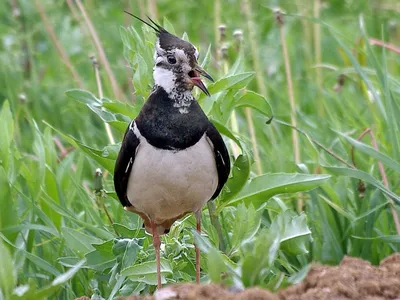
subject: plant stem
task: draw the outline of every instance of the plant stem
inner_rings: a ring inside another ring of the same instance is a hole
[[[218,216],[216,209],[215,202],[213,201],[209,201],[208,200],[207,205],[209,212],[211,223],[215,229],[216,229],[219,240],[219,249],[223,252],[225,253],[226,251],[226,245],[222,230],[222,227],[220,222]]]
[[[259,52],[258,51],[259,47],[257,43],[256,29],[253,22],[250,1],[248,0],[243,0],[243,7],[246,17],[249,35],[251,48],[253,59],[253,67],[255,71],[257,84],[259,90],[262,96],[267,97],[267,92],[266,87],[264,83],[263,76],[263,72],[261,68],[262,64],[260,60]],[[248,108],[245,109],[245,114],[248,126],[248,128],[252,145],[252,149],[254,156],[256,171],[258,175],[262,175],[262,167],[256,134],[255,128],[253,120],[252,111]]]
[[[282,47],[282,52],[284,60],[285,70],[287,82],[288,93],[291,111],[291,124],[293,127],[297,127],[296,110],[296,106],[293,88],[291,70],[289,56],[286,42],[284,34],[283,21],[283,17],[279,9],[274,13],[276,13],[276,18],[279,29]],[[294,149],[294,159],[296,164],[300,164],[300,150],[298,134],[297,130],[292,128],[292,141]],[[297,210],[300,212],[303,208],[303,201],[300,196],[297,202]]]
[[[350,151],[351,155],[352,162],[355,168],[356,166],[357,168],[356,164],[355,159],[355,151],[354,153],[355,148],[356,147],[352,146]],[[357,139],[359,141],[367,134],[372,130],[369,128],[368,128],[364,130]]]
[[[304,18],[301,18],[302,28],[302,32],[304,37],[306,48],[304,51],[304,55],[307,61],[306,64],[310,67],[313,65],[312,52],[311,46],[312,42],[312,37],[310,25],[308,21]],[[301,0],[296,0],[296,5],[299,12],[301,16],[307,16],[309,13],[309,8],[308,3],[305,2]],[[308,79],[310,77],[308,71],[306,75]]]
[[[105,69],[111,84],[112,89],[116,100],[120,100],[127,101],[117,82],[105,53],[102,44],[92,23],[81,1],[82,0],[75,0],[76,3],[84,19],[94,43],[99,55],[100,60]]]
[[[92,61],[95,73],[96,81],[98,89],[98,94],[100,99],[104,98],[103,97],[103,93],[100,75],[99,69],[99,65],[95,56],[94,55],[89,58],[92,60]],[[108,123],[104,122],[105,127],[106,131],[109,141],[110,144],[115,144],[115,141],[113,137],[110,125]],[[104,107],[102,107],[102,110],[104,110]]]
[[[97,168],[95,172],[94,187],[94,191],[96,199],[96,201],[99,207],[102,207],[112,227],[113,223],[114,223],[106,207],[102,198],[103,198],[103,191],[104,193],[102,180],[103,178],[103,174],[100,168]],[[119,236],[119,235],[118,231],[114,228],[114,230],[117,236]]]
[[[318,22],[314,22],[314,44],[315,60],[315,64],[317,65],[321,65],[322,61],[321,40],[321,28],[319,23]],[[321,95],[322,87],[322,69],[320,68],[315,68],[316,74],[316,79],[318,90],[317,97],[321,99],[324,99],[319,95]],[[314,12],[313,16],[315,19],[319,19],[320,15],[321,0],[314,0]],[[318,106],[318,110],[319,116],[323,116],[325,115],[324,106],[324,102],[322,101],[318,101],[319,105]]]
[[[158,13],[157,4],[155,0],[149,0],[147,1],[148,5],[148,10],[151,18],[155,20],[159,19],[158,18]]]
[[[395,54],[400,54],[400,48],[388,43],[383,42],[383,41],[372,38],[369,38],[369,43],[372,45],[377,45],[385,48],[391,51],[397,53]]]
[[[136,99],[135,88],[133,84],[132,75],[132,70],[126,66],[126,63],[124,63],[127,83],[126,82],[128,89],[129,93],[128,96],[128,100],[132,100],[133,104],[134,103]],[[125,12],[124,17],[124,23],[125,27],[129,27],[129,25],[131,21],[131,17],[127,14]],[[125,2],[125,6],[128,11],[132,11],[131,2],[130,0],[126,0]],[[138,2],[138,6],[142,5],[144,4],[139,1]],[[146,17],[142,17],[143,19]]]
[[[219,25],[221,24],[220,11],[220,0],[215,0],[214,3],[214,25],[215,33],[214,31],[216,49],[215,56],[216,64],[218,69],[219,69],[220,63],[220,46],[221,46],[219,42],[220,42]]]
[[[35,0],[35,5],[44,24],[45,28],[51,39],[56,48],[57,51],[62,61],[69,71],[77,84],[81,88],[83,88],[83,84],[81,79],[79,75],[73,66],[66,52],[59,42],[52,26],[46,14],[44,9],[39,0]]]
[[[380,151],[375,137],[372,130],[370,128],[366,128],[357,139],[359,141],[366,135],[369,133],[371,140],[373,146],[376,151]],[[394,221],[397,233],[398,234],[400,235],[400,221],[399,216],[394,206],[392,199],[388,198],[390,202],[392,216],[393,216]],[[388,190],[389,188],[389,184],[385,171],[383,164],[379,161],[378,160],[378,165],[379,169],[384,185]],[[356,167],[355,159],[354,154],[354,145],[351,149],[351,156],[354,166]]]
[[[388,198],[390,202],[392,216],[393,216],[394,221],[396,229],[398,235],[400,235],[400,223],[399,216],[394,206],[393,200],[389,198]],[[385,170],[383,164],[379,160],[378,164],[381,175],[384,185],[388,190],[389,188],[389,184]],[[375,137],[372,130],[369,131],[371,138],[372,144],[375,150],[379,151],[378,145]]]

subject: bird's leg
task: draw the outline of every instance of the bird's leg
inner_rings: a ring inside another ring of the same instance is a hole
[[[151,220],[150,219],[151,224],[153,240],[153,245],[155,249],[156,255],[157,275],[158,289],[160,289],[162,288],[161,281],[161,277],[160,258],[160,243],[161,245],[160,237],[158,233],[156,224]]]
[[[199,247],[198,247],[195,242],[196,260],[196,283],[199,284],[200,282],[200,251]],[[197,225],[197,231],[200,235],[201,231],[201,218],[202,214],[201,210],[200,210],[195,213],[195,214]]]

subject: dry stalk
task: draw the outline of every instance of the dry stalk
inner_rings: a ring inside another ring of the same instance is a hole
[[[249,0],[243,0],[243,9],[246,17],[249,35],[251,48],[253,59],[253,67],[255,71],[257,84],[259,90],[262,96],[267,97],[267,92],[265,84],[263,79],[260,59],[257,42],[256,29],[253,22],[251,8]],[[245,114],[250,135],[250,139],[252,144],[252,150],[254,155],[256,171],[258,175],[262,175],[262,167],[256,134],[255,126],[253,121],[252,110],[248,108],[245,108]]]
[[[137,2],[139,7],[140,17],[143,19],[147,18],[146,17],[145,8],[143,0],[138,0]],[[128,2],[130,2],[129,0]]]
[[[315,60],[315,64],[317,65],[321,65],[322,61],[321,40],[321,27],[319,23],[315,22],[313,26],[314,28],[314,44]],[[322,69],[320,68],[315,68],[316,72],[316,80],[318,88],[318,94],[320,98],[322,87]],[[321,4],[321,0],[314,0],[314,11],[313,16],[315,19],[319,19],[320,15]],[[318,111],[320,116],[324,116],[325,115],[324,106],[324,102],[322,101],[318,101],[319,105],[318,107]]]
[[[103,93],[102,86],[99,69],[99,65],[95,56],[93,54],[92,56],[90,56],[91,61],[92,61],[95,73],[95,76],[98,89],[98,94],[100,99],[104,98],[103,97]],[[105,122],[105,127],[106,131],[110,144],[115,144],[115,141],[113,137],[111,129],[109,124]],[[103,110],[105,109],[103,108],[102,108]]]
[[[357,138],[358,142],[359,141],[367,134],[372,130],[369,128],[365,129]],[[354,152],[355,148],[353,146],[351,149],[351,157],[354,167],[357,168],[355,160],[355,150]]]
[[[66,0],[66,2],[71,12],[73,17],[78,23],[79,24],[83,23],[82,22],[81,16],[79,14],[78,9],[77,11],[76,7],[74,3],[74,0]],[[83,27],[85,36],[86,35],[89,36],[89,34],[86,29],[87,28]]]
[[[151,18],[157,20],[158,18],[158,13],[157,4],[156,0],[147,0],[148,6],[148,10]]]
[[[44,24],[45,28],[51,39],[56,48],[57,51],[62,61],[69,71],[74,79],[74,80],[80,88],[83,88],[83,84],[81,79],[79,75],[73,66],[66,52],[59,42],[52,26],[48,18],[42,5],[39,0],[35,0],[35,5]]]
[[[312,66],[313,64],[312,53],[311,48],[312,40],[312,36],[311,27],[309,23],[305,18],[301,18],[302,28],[303,33],[305,42],[306,42],[307,48],[307,50],[303,52],[305,56],[307,61],[307,66]],[[307,16],[309,15],[309,10],[310,8],[307,3],[301,0],[296,0],[296,5],[300,15]],[[309,77],[309,73],[307,71],[306,75]]]
[[[60,154],[58,158],[59,161],[63,160],[74,148],[75,150],[75,148],[71,146],[67,148],[65,148],[60,140],[57,136],[53,136],[53,140],[56,146],[59,149],[60,153]],[[77,169],[77,168],[75,163],[73,163],[71,164],[71,168],[75,173]]]
[[[220,46],[221,48],[220,41],[220,36],[219,27],[221,23],[221,19],[220,15],[221,11],[221,7],[220,0],[215,0],[214,3],[214,25],[215,33],[214,31],[216,49],[215,56],[216,64],[219,69],[221,57],[220,52]]]
[[[117,82],[105,53],[102,44],[92,23],[81,1],[82,0],[75,0],[76,3],[84,19],[94,43],[99,55],[100,60],[105,69],[111,84],[112,89],[115,96],[117,100],[121,100],[126,101],[126,99]]]
[[[394,202],[390,199],[391,207],[391,211],[394,221],[396,229],[398,235],[400,235],[400,223],[399,216],[394,206]],[[385,171],[383,164],[379,161],[378,164],[381,175],[384,185],[388,190],[389,188],[389,184]],[[375,137],[372,130],[369,131],[371,138],[372,144],[375,150],[379,151],[378,145]]]
[[[131,97],[133,97],[132,102],[135,102],[136,98],[135,94],[135,90],[132,79],[132,69],[127,66],[125,66],[125,71],[127,80],[126,84],[128,88],[129,94],[128,100]],[[128,27],[131,21],[131,17],[127,14],[124,14],[124,23],[125,27]],[[126,0],[125,6],[128,11],[132,11],[131,6],[131,2],[130,0]],[[140,1],[138,1],[139,7],[141,6]]]
[[[389,50],[398,54],[400,54],[400,48],[388,43],[383,42],[383,41],[371,38],[369,38],[369,43],[372,45],[377,45],[385,48]]]
[[[372,130],[370,128],[366,128],[360,135],[357,139],[359,141],[369,133],[373,147],[376,151],[380,151],[375,137]],[[391,212],[393,217],[397,233],[398,234],[400,235],[400,221],[399,216],[394,206],[394,205],[393,201],[389,198],[391,208]],[[378,165],[379,169],[384,185],[388,190],[389,188],[389,184],[385,170],[383,164],[379,161],[378,160]],[[351,156],[353,163],[355,169],[356,167],[354,151],[354,145],[351,149]]]
[[[291,70],[289,56],[286,42],[284,34],[284,30],[283,25],[284,25],[283,16],[280,10],[276,10],[275,15],[276,13],[276,18],[280,33],[281,42],[282,46],[282,50],[285,68],[290,106],[291,110],[291,124],[293,127],[297,127],[296,110],[296,106],[293,88]],[[300,152],[298,132],[292,127],[292,141],[294,149],[294,159],[296,164],[300,164]],[[297,210],[300,212],[303,208],[303,201],[300,196],[297,202]]]

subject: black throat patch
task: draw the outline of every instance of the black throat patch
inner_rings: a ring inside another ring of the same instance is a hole
[[[135,121],[140,132],[145,139],[152,145],[157,148],[173,150],[183,150],[197,143],[203,135],[208,127],[209,121],[196,100],[185,102],[187,99],[182,98],[183,103],[177,102],[177,98],[172,99],[165,91],[162,87],[156,86]],[[183,114],[180,109],[187,110]],[[182,96],[179,92],[177,95]]]

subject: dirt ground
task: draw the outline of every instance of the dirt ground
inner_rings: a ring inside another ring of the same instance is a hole
[[[145,297],[133,296],[119,299],[121,300],[238,300],[354,300],[400,300],[400,254],[395,254],[382,261],[378,267],[373,266],[368,262],[357,258],[345,257],[339,266],[330,266],[314,264],[303,282],[280,291],[276,295],[270,292],[259,288],[251,288],[244,291],[233,293],[218,285],[198,285],[190,283],[186,284],[172,285],[164,288],[158,291],[152,296],[143,296]],[[81,297],[80,300],[89,299]]]

